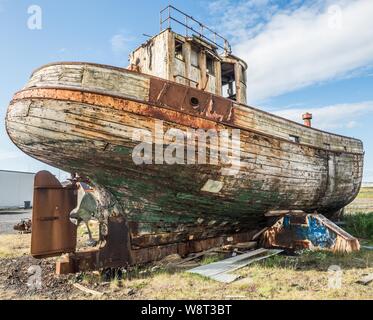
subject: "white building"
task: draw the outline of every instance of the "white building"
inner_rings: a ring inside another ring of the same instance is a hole
[[[25,205],[25,201],[29,201],[32,207],[33,196],[34,173],[7,171],[0,170],[0,209],[6,209],[23,208]]]

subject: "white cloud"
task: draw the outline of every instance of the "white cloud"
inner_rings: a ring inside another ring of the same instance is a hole
[[[275,111],[274,113],[282,117],[298,122],[302,122],[301,116],[306,112],[309,112],[313,114],[313,126],[320,129],[329,130],[333,130],[342,128],[347,129],[351,129],[359,126],[359,120],[368,114],[373,114],[373,101],[369,101],[360,103],[342,104],[332,105],[318,108],[292,109],[287,109],[279,111]]]
[[[242,0],[237,4],[227,0],[219,0],[210,5],[213,14],[222,16],[219,20],[222,31],[234,41],[234,52],[248,63],[248,98],[250,103],[254,103],[310,85],[354,74],[356,70],[373,64],[373,0],[363,0],[349,1],[345,0],[325,1],[292,1],[284,7],[279,8],[275,1],[269,0],[258,0],[254,1]]]
[[[279,10],[275,0],[243,0],[239,1],[225,0],[217,0],[209,3],[209,11],[215,16],[219,16],[218,20],[214,23],[229,39],[235,43],[249,38],[256,34],[273,15],[273,14]]]
[[[122,55],[127,53],[130,48],[129,45],[129,43],[134,40],[130,37],[127,37],[122,34],[117,34],[113,36],[110,41],[113,52],[118,55]]]

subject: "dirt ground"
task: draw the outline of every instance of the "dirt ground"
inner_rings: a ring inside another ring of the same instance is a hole
[[[199,276],[186,273],[181,270],[172,270],[166,266],[168,261],[139,268],[118,272],[116,276],[105,273],[91,272],[65,276],[58,276],[54,274],[55,266],[55,259],[36,260],[29,256],[30,235],[0,235],[0,299],[56,299],[60,300],[79,299],[127,299],[199,299],[203,300],[214,299],[367,299],[373,299],[373,282],[366,286],[356,283],[362,276],[373,272],[373,250],[367,250],[347,255],[335,255],[324,252],[305,252],[296,256],[281,255],[256,263],[237,272],[243,276],[242,279],[228,285],[219,283]],[[341,282],[340,288],[331,288],[329,284],[332,277],[337,275],[327,270],[333,265],[339,266],[341,270],[339,274]],[[36,286],[30,287],[27,282],[32,283],[33,278],[27,271],[31,267],[41,271],[41,289]],[[76,288],[73,284],[79,284],[87,288],[94,290],[97,294],[86,293]],[[205,259],[212,261],[218,257],[211,256]]]

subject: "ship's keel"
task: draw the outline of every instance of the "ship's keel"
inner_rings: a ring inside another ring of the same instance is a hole
[[[83,271],[89,271],[110,268],[126,267],[126,266],[143,264],[160,260],[165,257],[174,254],[179,254],[182,258],[190,254],[208,250],[215,247],[219,247],[229,244],[236,244],[242,242],[247,242],[251,239],[254,232],[249,234],[247,233],[237,234],[195,241],[191,241],[187,242],[168,245],[156,246],[138,250],[126,249],[127,243],[124,236],[124,232],[128,232],[125,228],[125,224],[120,221],[116,221],[112,219],[109,224],[109,237],[106,246],[101,249],[94,249],[87,251],[78,252],[69,254],[60,258],[56,266],[56,274],[62,274],[75,273]]]
[[[198,239],[181,242],[160,245],[156,243],[149,243],[147,247],[134,249],[131,245],[131,239],[129,227],[120,205],[113,200],[107,192],[100,187],[96,188],[98,192],[95,197],[100,199],[100,212],[96,217],[100,225],[100,235],[98,247],[77,251],[76,247],[77,241],[77,226],[70,221],[71,213],[78,205],[78,191],[76,186],[72,185],[65,187],[50,173],[44,171],[38,173],[35,178],[34,189],[34,204],[32,224],[33,225],[31,253],[35,258],[44,258],[56,256],[61,256],[57,263],[56,274],[74,273],[84,271],[123,267],[156,261],[173,254],[178,254],[182,257],[215,247],[242,242],[248,242],[257,231],[230,234],[204,239]]]

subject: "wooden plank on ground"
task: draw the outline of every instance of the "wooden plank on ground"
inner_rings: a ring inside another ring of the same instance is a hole
[[[72,285],[76,288],[81,291],[92,295],[101,296],[103,295],[103,293],[87,288],[77,283],[75,283]]]
[[[373,273],[368,275],[367,275],[362,278],[361,279],[357,281],[357,283],[365,285],[367,285],[371,282],[373,281]]]

